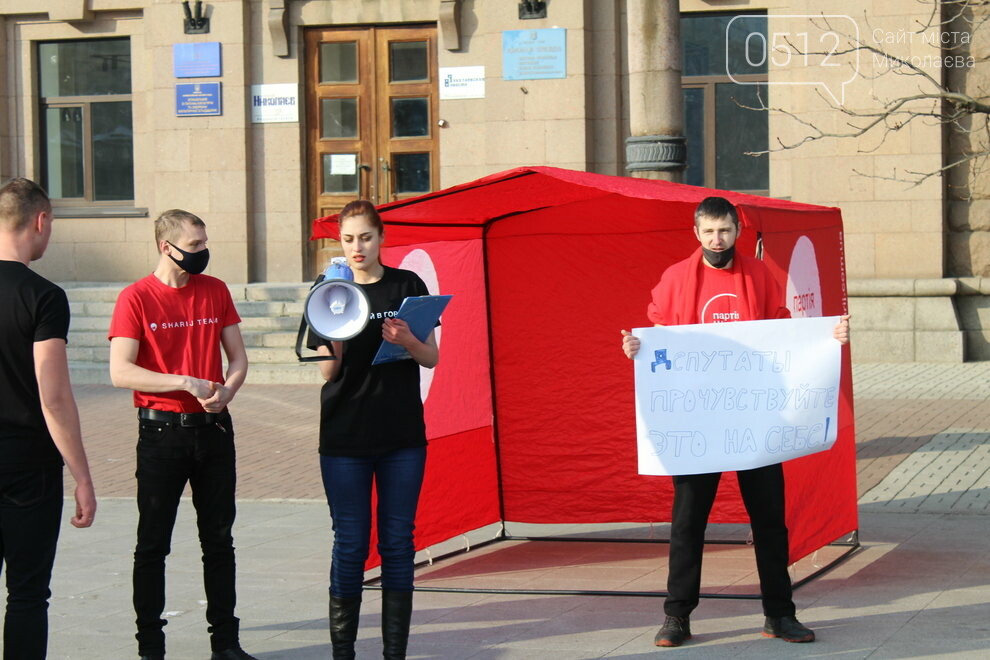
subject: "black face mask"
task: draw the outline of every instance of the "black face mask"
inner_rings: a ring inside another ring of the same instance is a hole
[[[719,269],[725,268],[734,257],[735,245],[722,251],[713,251],[703,247],[703,254],[706,261],[713,267]]]
[[[179,248],[170,242],[168,244],[180,253],[184,257],[181,261],[176,259],[171,254],[167,255],[181,268],[190,274],[201,274],[206,268],[209,261],[209,252],[208,248],[197,252],[188,252]]]

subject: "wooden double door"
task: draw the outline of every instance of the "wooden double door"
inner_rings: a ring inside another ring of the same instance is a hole
[[[333,214],[354,199],[363,198],[379,204],[432,191],[438,187],[438,94],[435,26],[409,26],[327,28],[311,29],[305,33],[307,150],[309,210],[311,218]],[[329,255],[337,253],[335,242],[311,241],[308,268],[313,274],[322,270]]]

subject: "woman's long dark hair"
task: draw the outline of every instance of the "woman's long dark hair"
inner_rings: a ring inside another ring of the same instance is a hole
[[[378,231],[380,235],[384,233],[384,226],[380,216],[372,203],[367,200],[354,200],[343,207],[338,216],[338,226],[342,225],[343,221],[349,218],[357,216],[363,216],[369,219],[371,223]]]

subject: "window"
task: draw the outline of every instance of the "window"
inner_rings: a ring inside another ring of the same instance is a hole
[[[766,51],[767,19],[765,15],[738,15],[717,13],[683,14],[681,21],[683,75],[682,82],[687,152],[685,183],[728,190],[767,194],[769,190],[769,163],[766,155],[754,157],[745,153],[767,150],[769,134],[767,112],[747,109],[767,104],[767,64]]]
[[[52,199],[79,205],[118,205],[133,202],[134,194],[130,39],[115,39],[44,42],[38,44],[38,62],[40,102],[41,154],[44,185]]]

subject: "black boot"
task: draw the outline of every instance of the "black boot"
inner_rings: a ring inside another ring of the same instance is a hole
[[[383,657],[387,660],[405,660],[411,619],[413,591],[399,591],[382,589],[382,621]]]
[[[357,636],[361,597],[347,598],[340,598],[331,594],[329,600],[329,626],[332,645],[332,659],[337,660],[354,660],[355,656],[354,644]]]

